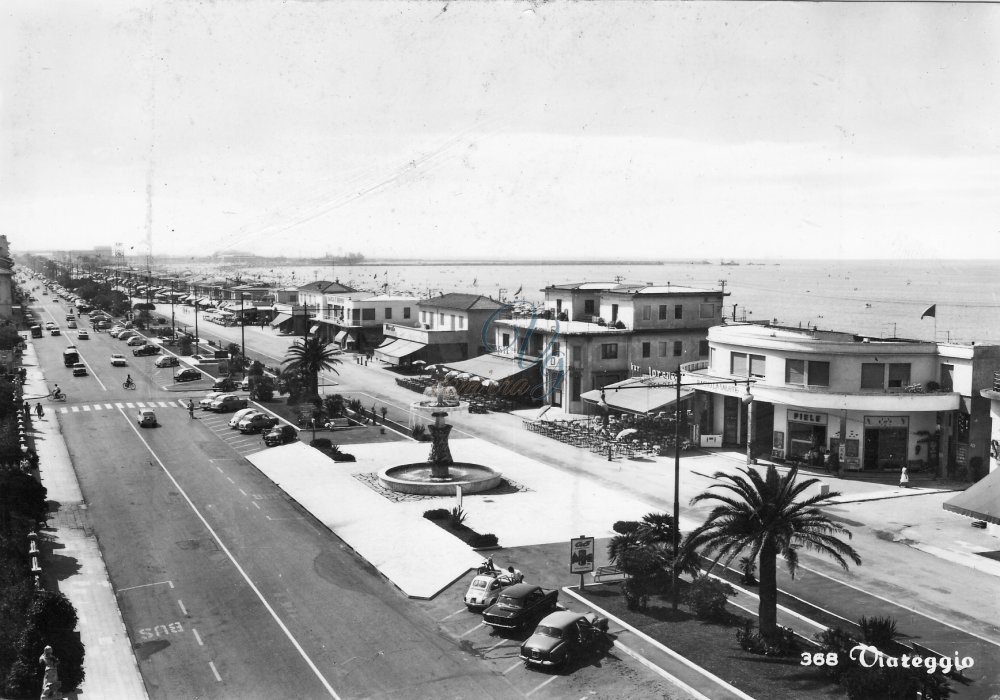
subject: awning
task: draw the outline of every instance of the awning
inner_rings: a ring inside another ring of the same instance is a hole
[[[486,354],[460,362],[441,364],[451,370],[461,373],[466,373],[486,379],[497,381],[530,371],[539,371],[541,361],[527,362],[518,357],[495,354]]]
[[[319,324],[317,324],[312,326],[309,330],[309,334],[316,334],[320,327]]]
[[[648,380],[644,382],[639,378],[634,378],[603,387],[605,400],[611,410],[628,412],[638,414],[654,413],[674,404],[677,394],[676,385]],[[600,402],[602,389],[587,391],[580,396],[583,400],[595,404]],[[680,394],[682,399],[694,393],[694,388],[682,387]],[[616,388],[622,389],[616,392]]]
[[[964,516],[1000,525],[1000,470],[994,470],[961,493],[943,504],[944,509]]]
[[[292,319],[291,315],[282,313],[277,315],[270,323],[270,327],[277,327],[288,321]]]
[[[394,364],[398,364],[404,361],[408,357],[426,347],[425,344],[414,341],[399,339],[391,339],[390,341],[375,349],[375,358]]]
[[[349,336],[347,331],[342,330],[335,335],[334,341],[338,343],[343,343],[345,339]]]
[[[207,297],[206,297],[199,299],[199,303],[203,305],[212,305],[212,299]]]

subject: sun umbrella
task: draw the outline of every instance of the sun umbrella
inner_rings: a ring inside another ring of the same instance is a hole
[[[492,386],[494,382],[492,380],[486,379],[482,381],[482,386],[487,387]]]
[[[417,365],[425,365],[426,363],[425,361],[421,360],[418,360],[414,361],[410,364]]]
[[[471,375],[469,381],[478,382],[482,382],[484,381],[481,377],[473,375]]]
[[[457,379],[462,380],[469,380],[471,377],[471,375],[467,373],[462,373],[457,376]]]
[[[449,371],[446,375],[447,378],[452,378],[457,377],[459,373],[457,371],[451,370],[453,371]]]
[[[621,431],[616,435],[615,440],[619,440],[624,437],[638,432],[637,429],[632,428],[628,428]]]

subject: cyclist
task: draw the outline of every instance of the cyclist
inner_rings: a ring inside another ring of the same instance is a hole
[[[134,388],[135,385],[133,379],[132,379],[130,374],[128,374],[123,384],[124,388]]]
[[[57,400],[63,397],[63,395],[57,383],[53,389],[51,394],[52,398]]]

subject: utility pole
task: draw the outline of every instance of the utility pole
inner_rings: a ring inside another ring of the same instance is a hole
[[[244,298],[245,294],[241,290],[240,295],[241,312],[240,316],[241,334],[241,373],[244,377],[246,364],[245,355],[245,325]]]

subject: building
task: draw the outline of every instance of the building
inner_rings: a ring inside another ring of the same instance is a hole
[[[646,285],[611,282],[590,282],[546,287],[543,307],[539,309],[521,307],[510,320],[495,320],[495,352],[543,361],[543,394],[546,403],[573,413],[585,412],[591,397],[584,394],[625,380],[633,376],[675,372],[682,363],[708,356],[707,330],[721,321],[725,291],[672,285]]]
[[[837,451],[844,469],[896,469],[903,466],[931,469],[960,478],[979,478],[989,456],[990,407],[979,391],[991,385],[994,372],[1000,369],[1000,346],[947,344],[896,338],[870,338],[842,332],[772,326],[764,324],[732,324],[713,327],[708,332],[709,358],[682,365],[682,383],[721,382],[698,387],[694,408],[700,433],[719,435],[723,444],[746,444],[748,415],[754,451],[778,459],[801,458],[814,449]]]
[[[980,391],[980,396],[990,402],[990,431],[988,444],[989,456],[988,474],[963,492],[943,504],[944,509],[987,523],[987,527],[991,534],[1000,536],[1000,372],[994,372],[991,386]]]
[[[320,333],[324,339],[329,340],[329,331],[323,329],[317,321],[329,313],[328,295],[333,295],[347,293],[357,293],[358,291],[337,281],[318,280],[307,284],[302,285],[297,288],[297,305],[292,308],[290,314],[279,314],[272,322],[272,326],[289,328],[296,335],[304,334],[307,330],[310,335]],[[275,326],[275,322],[280,319],[281,323]]]
[[[13,261],[9,251],[9,244],[5,235],[0,235],[0,323],[15,322],[14,311]]]
[[[420,360],[428,363],[455,362],[486,353],[489,349],[487,328],[492,320],[500,315],[505,305],[498,301],[481,295],[452,293],[417,301],[415,317],[383,324],[384,341],[375,351],[376,358],[394,365],[405,364]]]
[[[366,351],[377,348],[384,340],[384,324],[398,322],[404,324],[412,322],[416,317],[419,298],[405,295],[375,294],[361,291],[325,293],[325,302],[322,313],[316,319],[324,336],[346,350]]]

